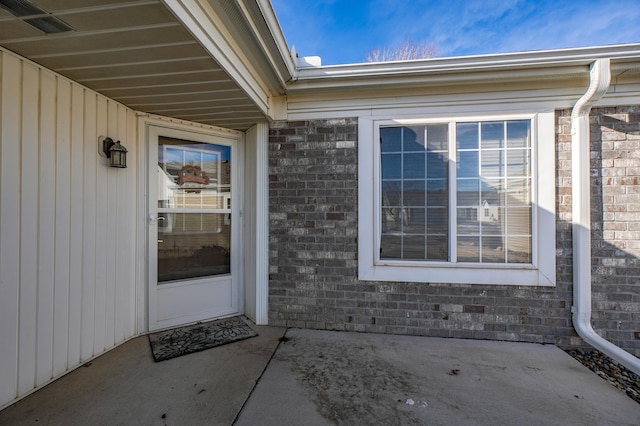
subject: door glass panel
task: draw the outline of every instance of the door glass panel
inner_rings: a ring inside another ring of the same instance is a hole
[[[230,219],[228,214],[220,213],[162,213],[158,216],[164,220],[158,220],[158,281],[163,282],[230,273]]]
[[[230,178],[230,147],[221,145],[200,143],[168,138],[160,137],[158,151],[158,208],[181,209],[223,209],[228,208],[231,193]]]
[[[217,275],[230,274],[231,214],[231,147],[223,145],[202,143],[163,137],[159,137],[158,148],[157,186],[158,192],[158,283]]]

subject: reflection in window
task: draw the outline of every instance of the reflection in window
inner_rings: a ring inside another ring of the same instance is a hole
[[[221,145],[200,143],[161,137],[159,142],[158,175],[158,196],[160,208],[203,209],[225,209],[225,199],[230,198],[230,147]]]
[[[231,209],[231,150],[229,146],[176,139],[164,137],[160,137],[158,147],[157,177],[158,199],[158,282],[165,283],[172,281],[230,273]]]
[[[444,124],[410,127],[389,127],[380,129],[382,193],[382,217],[381,258],[419,260],[447,260],[449,251],[448,246],[448,171],[447,167],[448,149],[448,126]]]
[[[458,142],[457,159],[457,210],[457,260],[464,262],[501,263],[531,263],[531,238],[532,232],[530,191],[531,181],[530,165],[531,151],[529,120],[509,121],[480,122],[457,124],[456,129],[461,129],[464,139]],[[474,172],[479,169],[477,178]]]
[[[423,260],[492,263],[532,263],[531,143],[531,120],[498,121],[455,123],[455,139],[450,145],[449,123],[427,124],[419,126],[380,127],[381,209],[380,259]],[[450,197],[449,158],[455,158],[454,194],[455,208],[455,226],[449,222]],[[455,152],[449,152],[449,146],[455,147]]]

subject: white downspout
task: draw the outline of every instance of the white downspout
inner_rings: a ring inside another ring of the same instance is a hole
[[[590,78],[590,86],[584,95],[576,102],[571,115],[572,153],[572,218],[573,240],[573,304],[572,309],[574,326],[578,334],[589,344],[636,373],[640,375],[640,359],[634,356],[598,335],[593,329],[591,323],[591,245],[590,192],[590,151],[589,128],[589,113],[592,106],[607,92],[610,82],[610,59],[598,59],[591,65]]]

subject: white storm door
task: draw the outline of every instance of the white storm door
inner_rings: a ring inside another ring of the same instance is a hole
[[[153,330],[239,313],[239,265],[238,252],[240,223],[238,202],[240,191],[238,186],[239,140],[218,135],[211,135],[153,126],[149,127],[149,213],[148,217],[149,251],[149,329]]]

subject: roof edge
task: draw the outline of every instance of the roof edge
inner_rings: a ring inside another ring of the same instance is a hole
[[[269,34],[268,35],[272,37],[277,46],[279,56],[285,64],[289,72],[289,77],[292,78],[297,74],[296,62],[292,55],[274,9],[270,0],[251,0],[256,2],[262,13],[269,30]]]
[[[502,69],[548,67],[585,65],[601,58],[616,60],[640,59],[640,43],[614,45],[533,51],[466,56],[403,61],[335,65],[298,69],[298,80],[339,79],[365,77],[384,77],[411,74],[439,72],[486,71]]]
[[[253,32],[254,38],[264,54],[269,60],[273,69],[282,85],[282,89],[286,88],[286,83],[292,80],[297,73],[296,65],[289,50],[283,33],[272,6],[269,0],[238,0],[238,4],[239,8],[243,13]]]

